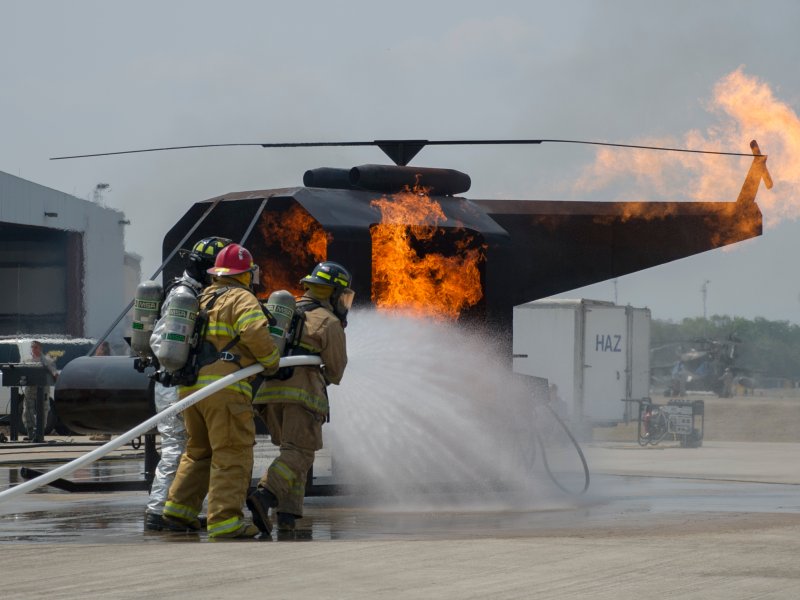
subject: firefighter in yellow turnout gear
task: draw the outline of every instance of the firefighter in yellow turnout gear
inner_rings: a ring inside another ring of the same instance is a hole
[[[257,391],[255,401],[257,409],[266,423],[273,443],[280,447],[280,453],[260,480],[256,491],[248,497],[247,504],[253,515],[253,522],[263,532],[271,531],[271,521],[268,515],[269,508],[276,508],[278,531],[294,531],[295,520],[303,516],[303,504],[307,475],[313,464],[315,451],[322,448],[322,425],[327,419],[329,410],[326,386],[341,382],[347,362],[345,333],[346,317],[354,296],[350,288],[351,276],[342,266],[332,262],[324,262],[317,265],[312,272],[301,280],[306,294],[297,301],[297,310],[303,315],[301,334],[293,349],[294,354],[320,355],[324,367],[307,366],[295,367],[289,379],[272,378],[264,381]]]
[[[242,510],[252,475],[255,434],[250,381],[239,381],[186,409],[184,417],[188,438],[185,452],[182,457],[163,512],[167,529],[187,531],[200,529],[198,518],[204,499],[208,495],[208,533],[210,538],[233,537],[253,537],[259,530],[244,520]],[[179,387],[179,396],[183,398],[204,386],[252,364],[260,363],[268,376],[278,370],[280,356],[268,330],[268,322],[260,304],[251,289],[256,267],[249,252],[237,244],[231,244],[218,253],[214,268],[207,271],[214,276],[212,284],[200,295],[200,307],[208,311],[208,323],[204,346],[200,353],[201,368],[195,385]]]

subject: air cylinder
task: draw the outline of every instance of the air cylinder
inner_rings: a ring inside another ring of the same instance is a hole
[[[171,373],[181,368],[185,365],[189,355],[190,346],[194,332],[199,306],[197,297],[192,290],[185,286],[179,286],[171,296],[165,307],[165,313],[163,317],[163,330],[160,334],[156,356],[161,366]]]
[[[281,356],[284,355],[287,338],[289,337],[292,320],[296,311],[296,302],[294,296],[289,292],[285,290],[276,290],[270,295],[265,306],[275,319],[275,324],[270,326],[269,330]]]
[[[157,281],[146,280],[138,284],[134,299],[131,341],[131,348],[138,356],[143,358],[152,356],[152,351],[150,347],[150,339],[155,323],[159,316],[161,302],[163,294],[163,288]]]

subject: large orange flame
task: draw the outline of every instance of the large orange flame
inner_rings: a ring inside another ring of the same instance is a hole
[[[287,211],[263,211],[259,226],[266,248],[260,255],[264,257],[260,265],[262,288],[268,291],[284,289],[300,295],[299,279],[313,268],[314,264],[325,260],[327,255],[328,236],[321,226],[299,205],[293,204]]]
[[[484,246],[476,243],[474,236],[462,228],[446,228],[439,226],[447,220],[440,205],[429,197],[426,190],[418,188],[375,200],[371,203],[381,211],[382,221],[371,228],[372,246],[372,300],[378,309],[397,309],[421,315],[427,315],[445,319],[457,319],[464,309],[476,305],[483,295],[479,265],[485,259]],[[424,249],[444,243],[453,252],[449,255]]]
[[[757,200],[762,211],[765,227],[773,227],[785,219],[800,219],[800,118],[788,104],[776,98],[768,84],[748,74],[740,67],[717,82],[709,106],[710,111],[718,120],[704,132],[695,130],[687,132],[682,139],[644,139],[633,142],[642,145],[748,152],[750,139],[757,139],[763,153],[768,155],[768,167],[776,186],[767,194],[762,187]],[[687,199],[697,201],[731,201],[736,199],[752,159],[706,155],[603,148],[599,151],[593,164],[587,167],[575,186],[582,191],[600,189],[622,180],[629,182],[633,179],[638,184],[618,199],[623,200]],[[647,202],[640,207],[645,211]],[[643,212],[636,216],[648,216]]]

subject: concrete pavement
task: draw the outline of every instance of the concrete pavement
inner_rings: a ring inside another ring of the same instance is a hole
[[[99,494],[32,493],[0,515],[0,540],[5,578],[0,588],[3,598],[72,598],[82,595],[110,598],[139,598],[146,595],[221,598],[260,594],[272,598],[569,598],[624,599],[656,594],[673,599],[800,598],[800,570],[796,557],[800,547],[800,474],[796,460],[799,444],[708,442],[696,450],[661,445],[644,449],[630,442],[592,443],[585,448],[594,479],[587,495],[576,499],[550,490],[521,506],[509,491],[508,505],[437,509],[433,499],[427,508],[403,510],[358,498],[311,498],[303,527],[307,534],[291,541],[208,542],[207,537],[144,533],[140,522],[146,492]]]

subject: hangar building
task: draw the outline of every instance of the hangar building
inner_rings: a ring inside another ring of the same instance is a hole
[[[124,229],[128,221],[123,212],[40,185],[0,171],[0,312],[0,336],[16,336],[20,334],[38,334],[96,338],[102,335],[130,300],[140,277],[140,256],[125,252]],[[128,324],[123,322],[117,331],[123,332]]]

